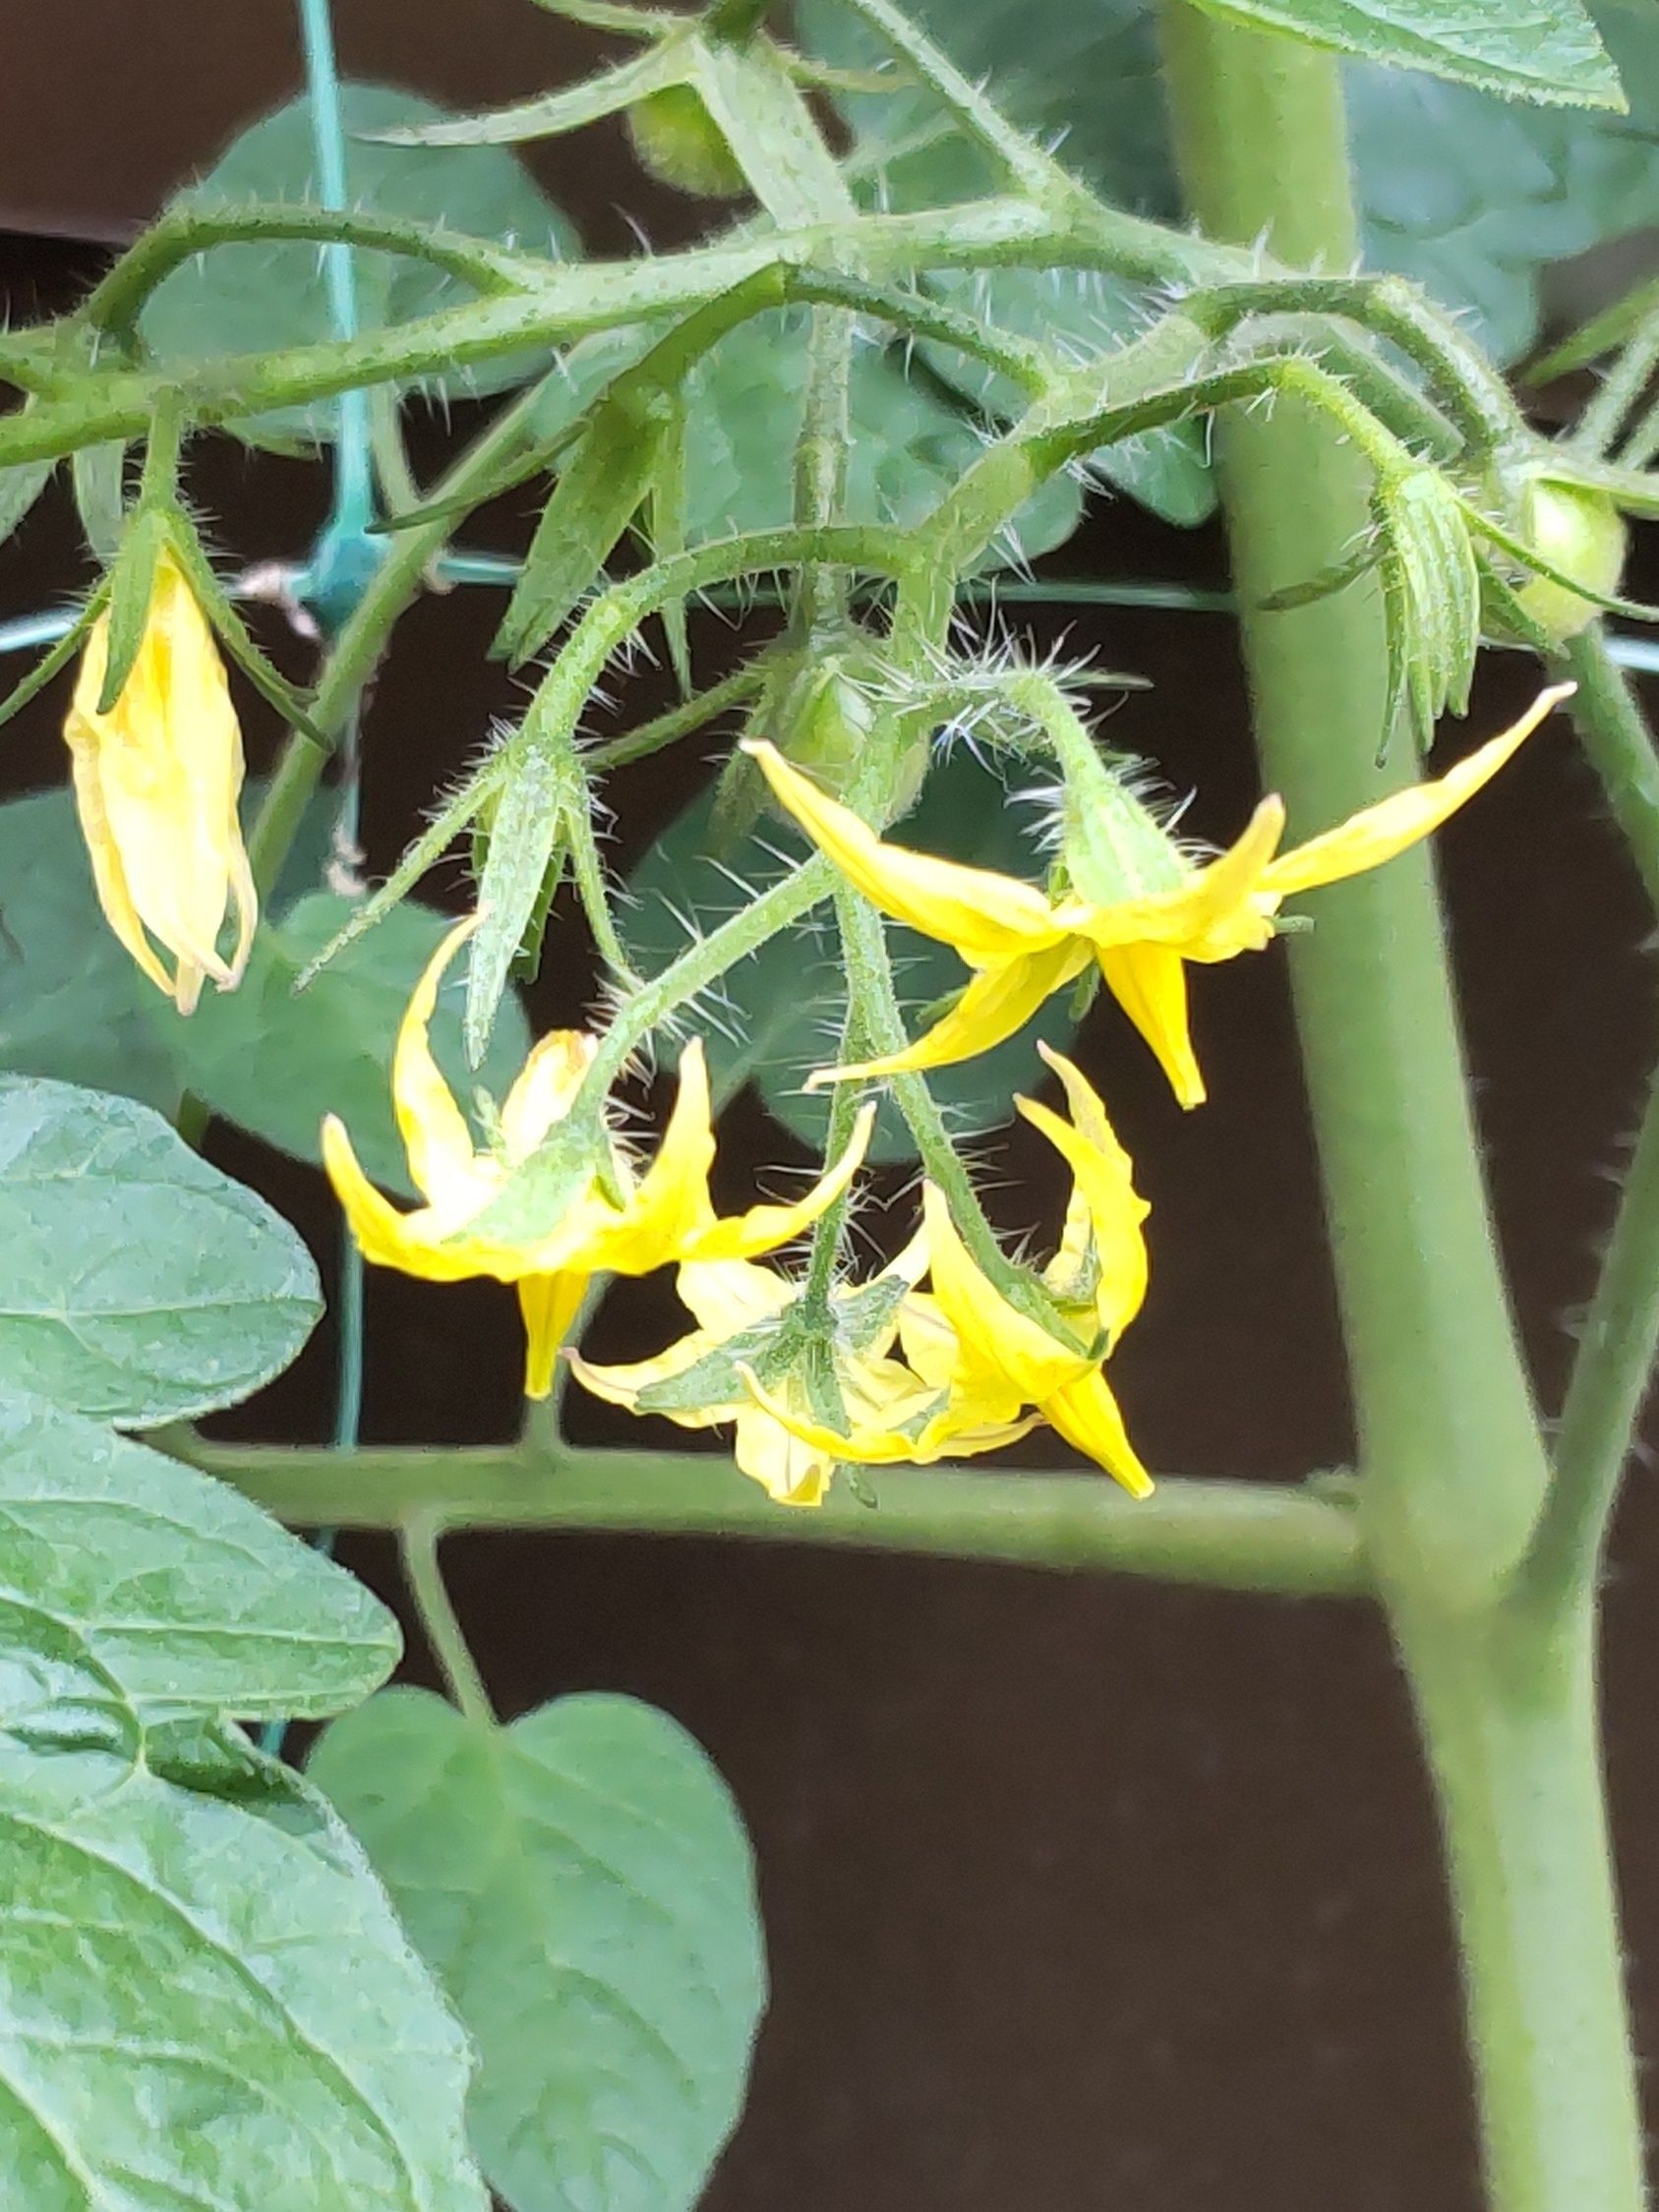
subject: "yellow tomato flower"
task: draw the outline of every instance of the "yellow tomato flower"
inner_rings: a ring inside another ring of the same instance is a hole
[[[148,976],[187,1015],[195,1009],[205,977],[232,989],[244,973],[257,918],[257,897],[237,816],[245,763],[240,729],[211,628],[174,558],[164,550],[157,560],[143,641],[122,692],[107,715],[96,708],[107,667],[109,618],[102,613],[89,634],[64,733],[70,751],[77,804],[100,904],[115,934]],[[234,902],[238,918],[238,945],[228,961],[216,950],[227,907]],[[157,944],[174,959],[170,975],[154,948]]]
[[[832,1293],[829,1367],[847,1424],[846,1433],[814,1422],[803,1359],[811,1353],[800,1337],[791,1343],[786,1322],[800,1296],[800,1286],[769,1268],[742,1261],[697,1261],[680,1267],[679,1295],[700,1325],[654,1359],[623,1366],[596,1366],[571,1354],[572,1372],[595,1395],[638,1413],[659,1413],[684,1428],[734,1426],[736,1464],[778,1503],[795,1506],[821,1505],[838,1462],[932,1461],[946,1453],[971,1454],[996,1449],[1028,1432],[1033,1422],[964,1423],[943,1393],[888,1355],[901,1325],[904,1296],[926,1259],[918,1244],[874,1284]]]
[[[952,947],[976,972],[949,1013],[905,1052],[856,1067],[820,1071],[814,1081],[867,1077],[953,1064],[992,1048],[1019,1029],[1047,998],[1096,963],[1108,988],[1156,1055],[1183,1106],[1201,1104],[1206,1092],[1189,1035],[1185,962],[1218,962],[1269,945],[1283,900],[1377,867],[1427,836],[1473,796],[1572,687],[1548,688],[1513,727],[1468,755],[1442,778],[1400,790],[1288,852],[1278,853],[1285,812],[1277,796],[1264,798],[1238,843],[1206,865],[1198,865],[1165,840],[1166,886],[1101,902],[1071,892],[1053,901],[1030,883],[934,857],[884,841],[853,812],[828,796],[766,742],[749,744],[778,799],[858,889],[896,919]]]
[[[1073,1171],[1073,1187],[1058,1252],[1037,1279],[1064,1336],[1013,1303],[984,1273],[963,1244],[942,1193],[929,1183],[923,1190],[923,1245],[933,1292],[906,1297],[898,1315],[899,1343],[915,1375],[941,1397],[959,1432],[1012,1424],[1027,1405],[1138,1498],[1154,1485],[1133,1446],[1101,1365],[1142,1306],[1148,1282],[1148,1256],[1142,1226],[1150,1209],[1134,1189],[1132,1164],[1115,1136],[1097,1094],[1071,1061],[1043,1048],[1066,1092],[1070,1122],[1035,1100],[1017,1099],[1018,1109],[1054,1143]],[[857,1436],[838,1437],[751,1383],[765,1408],[801,1440],[855,1462],[905,1456],[892,1450],[873,1451]]]
[[[442,974],[478,922],[474,916],[446,933],[410,999],[396,1041],[391,1076],[393,1103],[413,1181],[427,1203],[405,1214],[371,1186],[339,1118],[329,1115],[323,1128],[324,1163],[366,1259],[437,1282],[483,1276],[516,1284],[527,1335],[526,1395],[547,1395],[557,1357],[593,1275],[642,1275],[674,1260],[744,1258],[775,1249],[803,1230],[845,1191],[862,1158],[872,1116],[866,1108],[842,1157],[804,1196],[790,1204],[759,1204],[735,1217],[717,1217],[707,1187],[715,1146],[706,1067],[700,1044],[693,1041],[681,1056],[678,1097],[654,1160],[638,1173],[613,1137],[602,1137],[574,1177],[568,1202],[551,1232],[524,1238],[495,1228],[488,1217],[515,1173],[570,1112],[596,1049],[596,1040],[580,1031],[556,1030],[536,1043],[501,1108],[498,1143],[481,1150],[431,1051],[429,1032]]]

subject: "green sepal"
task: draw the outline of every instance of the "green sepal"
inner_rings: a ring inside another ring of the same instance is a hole
[[[138,509],[123,535],[120,551],[109,575],[109,623],[104,680],[95,708],[100,717],[110,714],[121,697],[142,649],[148,622],[157,561],[170,543],[167,519],[159,510]]]
[[[361,133],[365,139],[394,146],[445,146],[518,144],[569,133],[628,109],[660,88],[681,82],[688,67],[682,40],[668,40],[573,86],[505,108],[446,119],[437,123]]]
[[[54,458],[16,464],[0,471],[0,544],[4,544],[18,531],[50,482],[58,464]]]
[[[313,721],[304,695],[279,674],[261,651],[209,563],[188,519],[176,508],[167,518],[166,545],[225,651],[258,691],[291,728],[299,731],[326,752],[331,750],[333,739]]]
[[[346,925],[299,970],[294,983],[295,992],[303,991],[323,968],[412,893],[418,883],[498,790],[506,773],[505,749],[500,748],[489,756],[443,807],[429,828],[408,846],[391,875],[374,894],[356,905]]]
[[[654,383],[640,384],[630,378],[615,382],[593,408],[586,431],[558,481],[529,548],[523,568],[491,650],[516,669],[544,646],[592,584],[649,491],[673,404]]]
[[[542,721],[533,713],[504,749],[499,795],[494,802],[478,888],[479,927],[471,947],[464,1026],[465,1051],[474,1067],[481,1061],[509,973],[528,960],[533,973],[547,913],[565,865],[572,811],[587,808],[586,786],[571,733]]]
[[[1374,536],[1361,548],[1341,560],[1331,564],[1301,583],[1284,587],[1266,596],[1259,604],[1265,612],[1284,612],[1316,604],[1344,590],[1374,571],[1384,557],[1384,546]]]

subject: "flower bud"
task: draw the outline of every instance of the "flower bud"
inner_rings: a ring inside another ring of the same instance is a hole
[[[1609,495],[1596,490],[1534,476],[1527,484],[1522,495],[1522,531],[1526,544],[1557,569],[1604,595],[1618,591],[1628,549],[1628,528]],[[1552,643],[1563,645],[1581,632],[1598,614],[1597,605],[1550,577],[1538,575],[1526,582],[1516,594],[1522,611],[1547,633]]]

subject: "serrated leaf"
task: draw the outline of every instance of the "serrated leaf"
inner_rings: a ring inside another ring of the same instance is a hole
[[[17,1643],[17,1617],[26,1617],[30,1641],[42,1623],[74,1642],[136,1708],[233,1716],[324,1717],[367,1697],[389,1673],[402,1648],[394,1619],[360,1584],[234,1492],[182,1465],[60,1407],[8,1391],[0,1394],[0,1606],[12,1628],[0,1630],[0,1642]]]
[[[299,1238],[260,1199],[192,1152],[158,1115],[131,1100],[39,1079],[4,1077],[0,1079],[0,1247],[7,1254],[7,1294],[0,1325],[0,1387],[22,1389],[99,1420],[137,1427],[195,1417],[245,1398],[290,1363],[316,1322],[321,1303],[315,1267]]]
[[[829,1099],[801,1089],[808,1073],[837,1059],[845,989],[844,962],[827,909],[775,939],[727,973],[700,1025],[717,1097],[724,1099],[752,1081],[771,1114],[808,1146],[820,1147],[828,1125]],[[650,974],[684,948],[687,917],[706,929],[741,903],[737,883],[762,890],[806,851],[793,831],[769,813],[734,852],[712,835],[713,793],[695,799],[651,849],[631,877],[628,943],[641,971]],[[892,833],[908,845],[1036,880],[1042,873],[1028,818],[1013,807],[1004,785],[964,749],[933,768],[918,805]],[[1013,1092],[1034,1087],[1043,1079],[1037,1039],[1063,1049],[1078,1019],[1066,996],[1055,996],[1018,1036],[973,1061],[929,1073],[929,1084],[952,1118],[953,1129],[983,1130],[1008,1121]],[[968,973],[951,950],[892,923],[888,931],[900,992],[914,1015],[963,988]],[[890,1099],[883,1097],[870,1151],[873,1160],[914,1158],[915,1147]]]
[[[460,2117],[468,2070],[467,2046],[406,1944],[356,1847],[313,1792],[248,1748],[223,1742],[216,1759],[193,1766],[215,1789],[182,1787],[165,1773],[97,1747],[0,1757],[0,1844],[7,1870],[7,1910],[0,1929],[0,2154],[18,2212],[242,2212],[255,2203],[265,2212],[485,2212],[485,2193],[465,2155]]]
[[[515,2212],[689,2212],[739,2110],[765,1984],[751,1862],[737,1813],[706,1756],[670,1718],[625,1697],[567,1697],[501,1729],[484,1728],[422,1690],[387,1691],[326,1732],[309,1771],[361,1837],[408,1929],[477,2040],[481,2066],[468,2111],[471,2138],[487,2177]]]
[[[411,93],[367,83],[343,87],[348,202],[389,216],[411,219],[558,258],[577,250],[569,226],[511,154],[500,147],[400,147],[364,142],[359,133],[437,121],[444,111]],[[256,353],[326,339],[333,331],[321,260],[315,244],[240,243],[219,247],[173,271],[152,294],[140,320],[142,335],[163,365],[188,365],[226,354]],[[238,137],[202,180],[179,195],[175,204],[245,206],[255,202],[304,203],[315,199],[315,166],[308,101],[303,96],[256,122]],[[354,254],[360,320],[365,329],[406,322],[474,297],[462,279],[407,258],[357,249]],[[424,387],[439,397],[462,397],[504,389],[547,365],[540,354],[437,374]],[[338,417],[334,402],[276,411],[244,428],[257,437],[322,441],[334,436]]]
[[[1621,80],[1630,112],[1532,105],[1424,74],[1356,61],[1342,72],[1366,264],[1417,280],[1443,305],[1465,315],[1476,339],[1502,363],[1515,359],[1536,340],[1540,268],[1659,221],[1659,169],[1651,155],[1659,121],[1659,10],[1598,0],[1589,10]],[[912,0],[909,11],[972,78],[992,83],[1005,109],[1115,204],[1166,219],[1180,215],[1152,10],[1147,0],[1094,0],[1084,17],[1071,0]],[[997,178],[920,87],[883,96],[836,95],[859,141],[854,163],[895,207],[942,204],[995,188]],[[835,64],[865,65],[881,51],[837,0],[798,0],[802,35],[812,50]],[[1477,29],[1491,11],[1464,8],[1453,19]],[[1419,0],[1440,21],[1454,20],[1432,0]]]
[[[366,1171],[387,1190],[413,1195],[390,1103],[389,1071],[396,1030],[416,982],[450,920],[412,900],[392,909],[373,930],[348,945],[297,995],[295,979],[350,917],[352,902],[320,892],[302,900],[260,939],[241,989],[204,1004],[189,1023],[180,1023],[176,1046],[186,1082],[214,1111],[299,1159],[318,1160],[321,1120],[330,1111],[344,1118]],[[522,1062],[530,1041],[517,996],[504,999],[490,1051],[476,1072],[467,1063],[460,1035],[460,988],[444,989],[432,1027],[433,1048],[460,1097],[478,1083],[500,1097]]]
[[[1479,7],[1448,7],[1445,0],[1194,0],[1206,13],[1257,29],[1284,32],[1317,46],[1399,68],[1420,70],[1490,92],[1541,101],[1620,109],[1624,105],[1616,72],[1582,0],[1483,0]]]

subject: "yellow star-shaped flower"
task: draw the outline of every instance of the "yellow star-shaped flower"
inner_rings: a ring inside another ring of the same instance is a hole
[[[789,1204],[756,1204],[738,1216],[717,1217],[708,1189],[715,1148],[706,1064],[696,1040],[681,1055],[678,1096],[654,1159],[641,1173],[603,1130],[574,1165],[567,1201],[551,1231],[521,1237],[499,1225],[515,1176],[574,1105],[595,1051],[594,1038],[569,1029],[553,1032],[536,1043],[502,1106],[497,1142],[481,1149],[431,1052],[429,1029],[443,973],[477,922],[466,919],[445,936],[412,995],[399,1031],[391,1074],[393,1103],[413,1181],[427,1203],[403,1213],[368,1182],[341,1121],[329,1115],[323,1128],[324,1163],[366,1259],[426,1279],[448,1282],[481,1275],[516,1284],[527,1334],[526,1395],[546,1396],[559,1350],[595,1274],[641,1275],[676,1260],[749,1258],[796,1237],[845,1191],[863,1156],[872,1116],[867,1108],[842,1156],[802,1198]]]
[[[1199,1105],[1206,1095],[1187,1021],[1186,962],[1214,963],[1267,947],[1284,899],[1373,869],[1428,836],[1480,789],[1572,687],[1547,689],[1516,725],[1468,755],[1442,778],[1400,790],[1288,852],[1279,852],[1285,810],[1276,795],[1264,798],[1237,844],[1207,864],[1196,864],[1166,839],[1165,885],[1103,900],[1069,892],[1054,901],[1031,883],[921,853],[886,841],[762,741],[749,745],[778,799],[858,889],[896,919],[954,948],[975,973],[950,1011],[907,1051],[862,1065],[820,1072],[813,1081],[860,1078],[950,1065],[990,1049],[1018,1030],[1045,1000],[1096,963],[1105,984],[1155,1053],[1183,1106]]]

